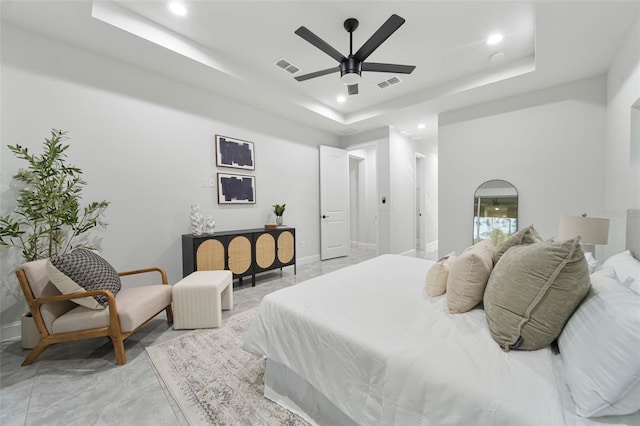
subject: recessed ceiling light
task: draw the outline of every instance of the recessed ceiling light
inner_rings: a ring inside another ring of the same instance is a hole
[[[417,128],[419,129],[423,129],[426,128],[426,125],[422,123],[418,124]]]
[[[499,33],[497,33],[488,37],[487,41],[486,42],[487,44],[492,45],[496,44],[502,41],[503,39],[503,35]]]
[[[177,2],[170,2],[168,6],[171,12],[179,16],[184,16],[187,14],[187,10],[184,4]]]
[[[336,97],[336,101],[340,103],[344,103],[346,101],[346,97],[344,95],[340,95]]]

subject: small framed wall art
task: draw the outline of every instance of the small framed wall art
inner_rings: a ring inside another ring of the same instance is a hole
[[[223,173],[217,173],[218,187],[218,204],[254,204],[256,193],[255,176]]]
[[[216,165],[219,167],[225,167],[242,169],[247,170],[255,170],[255,161],[254,146],[253,142],[249,142],[220,135],[216,135]]]

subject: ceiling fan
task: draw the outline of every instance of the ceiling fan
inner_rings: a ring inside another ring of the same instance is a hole
[[[364,62],[372,53],[406,21],[394,13],[360,48],[357,52],[353,55],[353,33],[357,28],[359,23],[357,19],[351,18],[344,21],[344,27],[349,34],[350,40],[349,56],[346,57],[308,29],[302,26],[295,31],[296,34],[340,63],[338,67],[334,67],[295,77],[296,81],[303,81],[336,72],[340,71],[342,82],[347,85],[349,95],[358,94],[358,85],[362,71],[384,72],[389,73],[410,74],[416,66],[381,63]]]

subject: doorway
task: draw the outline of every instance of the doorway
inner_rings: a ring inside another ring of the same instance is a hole
[[[351,247],[361,249],[377,251],[377,173],[376,146],[363,147],[349,151],[349,201],[350,243]]]
[[[426,182],[425,178],[426,174],[426,157],[420,153],[416,153],[415,175],[416,191],[416,201],[415,205],[416,209],[415,214],[416,244],[415,248],[418,250],[425,250],[427,233],[426,218]]]

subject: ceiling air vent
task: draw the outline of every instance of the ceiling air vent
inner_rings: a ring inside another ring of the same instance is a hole
[[[274,63],[274,65],[290,74],[294,74],[300,71],[300,68],[292,64],[288,61],[282,58],[280,59]]]
[[[386,80],[380,82],[376,84],[380,89],[384,89],[391,86],[399,83],[402,81],[397,75]]]
[[[359,133],[359,132],[357,129],[353,128],[347,128],[342,131],[342,134],[346,136],[353,135]]]

